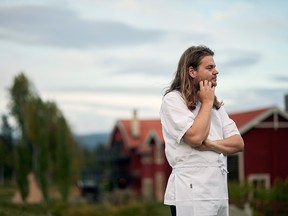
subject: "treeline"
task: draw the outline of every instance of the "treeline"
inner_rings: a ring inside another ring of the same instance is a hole
[[[78,152],[74,137],[67,121],[55,102],[51,101],[43,101],[33,86],[24,73],[21,73],[14,78],[12,85],[8,88],[9,100],[8,108],[10,112],[2,116],[0,140],[0,178],[2,182],[10,180],[16,181],[23,201],[25,201],[28,195],[29,189],[27,177],[29,173],[33,172],[37,179],[45,201],[48,201],[49,195],[48,184],[56,185],[61,195],[63,201],[66,201],[69,195],[69,191],[72,181],[75,181],[81,165],[81,156]],[[9,123],[8,119],[13,119],[15,123],[12,127]]]

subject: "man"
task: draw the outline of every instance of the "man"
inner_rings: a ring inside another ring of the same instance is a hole
[[[174,80],[169,88],[165,93],[162,103],[160,113],[163,134],[165,142],[165,151],[166,157],[170,165],[173,169],[168,181],[164,199],[165,204],[170,205],[172,216],[204,216],[208,215],[229,216],[228,201],[227,178],[227,159],[225,155],[232,154],[243,150],[244,144],[241,136],[233,120],[232,121],[215,95],[215,89],[217,85],[217,78],[218,72],[213,58],[214,52],[207,47],[203,46],[192,46],[185,51],[180,58]]]

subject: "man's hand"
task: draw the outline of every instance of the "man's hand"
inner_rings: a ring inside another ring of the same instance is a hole
[[[194,148],[200,151],[216,151],[210,146],[213,146],[213,143],[214,141],[207,139],[202,143],[203,144]]]
[[[212,82],[211,82],[207,80],[203,80],[205,81],[200,81],[199,85],[200,87],[200,91],[199,89],[198,94],[199,100],[200,100],[202,104],[206,103],[210,104],[209,103],[213,105],[214,100],[215,96],[215,89],[214,85],[212,88]]]
[[[236,134],[221,140],[213,140],[205,139],[202,144],[194,148],[200,151],[213,151],[218,153],[222,153],[227,155],[232,154],[243,151],[244,147],[244,143],[242,138],[241,135]]]
[[[199,85],[200,87],[198,94],[199,99],[202,103],[197,116],[195,117],[194,122],[184,135],[184,140],[193,147],[201,146],[203,143],[207,138],[210,130],[211,118],[212,109],[214,101],[214,97],[215,87],[212,87],[212,83],[207,80],[203,81],[200,81]]]

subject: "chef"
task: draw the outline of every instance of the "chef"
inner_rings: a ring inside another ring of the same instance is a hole
[[[164,203],[170,206],[172,216],[229,216],[227,180],[227,159],[226,155],[236,153],[242,151],[244,147],[244,142],[233,120],[230,119],[222,104],[215,95],[215,89],[217,85],[217,78],[218,72],[213,58],[214,52],[205,46],[192,46],[183,53],[179,61],[175,77],[170,86],[163,96],[160,112],[163,136],[165,143],[165,152],[167,160],[172,168],[172,172],[169,178],[165,192]]]

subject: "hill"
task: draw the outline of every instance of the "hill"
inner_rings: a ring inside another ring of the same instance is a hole
[[[80,135],[76,136],[76,138],[79,143],[80,147],[82,147],[89,150],[92,150],[100,144],[107,144],[109,136],[109,133],[94,133],[96,134],[92,134]]]

